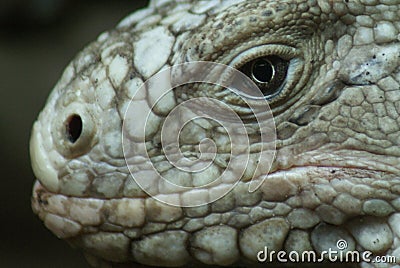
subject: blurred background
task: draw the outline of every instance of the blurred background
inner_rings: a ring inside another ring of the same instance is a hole
[[[34,179],[30,164],[28,145],[31,127],[35,119],[42,108],[49,93],[61,75],[63,70],[75,54],[102,32],[112,28],[125,16],[135,10],[147,5],[148,0],[118,0],[114,1],[100,0],[73,1],[69,0],[1,0],[0,5],[0,165],[0,177],[2,181],[0,185],[0,232],[0,267],[42,267],[88,267],[82,254],[54,236],[32,212],[30,204],[31,191]]]

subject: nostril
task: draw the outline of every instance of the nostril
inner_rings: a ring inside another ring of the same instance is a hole
[[[66,122],[66,135],[68,139],[71,143],[75,143],[78,140],[82,133],[83,124],[82,120],[80,116],[76,114],[74,114],[69,117],[68,118]]]
[[[80,103],[73,103],[66,107],[55,111],[54,119],[51,121],[49,130],[57,150],[64,157],[72,159],[87,153],[97,141],[97,133],[92,111]]]

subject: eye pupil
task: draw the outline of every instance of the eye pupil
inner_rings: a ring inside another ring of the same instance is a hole
[[[273,78],[275,71],[273,65],[269,61],[262,59],[258,59],[260,60],[255,61],[252,66],[252,71],[251,69],[253,79],[259,83],[270,83]]]
[[[72,115],[67,119],[66,126],[66,134],[67,138],[71,143],[75,143],[79,138],[81,136],[83,127],[83,123],[81,118],[79,115],[75,114],[73,115]]]

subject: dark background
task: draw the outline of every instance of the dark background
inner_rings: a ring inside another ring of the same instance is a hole
[[[88,267],[82,254],[54,236],[31,211],[30,199],[34,176],[30,166],[28,146],[31,126],[43,106],[48,95],[68,63],[78,51],[104,31],[112,28],[125,16],[135,10],[146,5],[148,0],[119,0],[115,1],[99,0],[82,1],[60,0],[1,0],[0,5],[0,176],[0,267]]]

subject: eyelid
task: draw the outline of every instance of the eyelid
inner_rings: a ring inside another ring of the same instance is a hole
[[[298,69],[298,68],[304,64],[304,61],[300,58],[292,58],[290,61],[287,73],[287,78],[285,79],[289,81],[294,80],[294,77],[293,77]]]
[[[299,52],[296,48],[286,45],[272,44],[267,45],[261,45],[247,50],[240,53],[230,62],[230,66],[237,69],[246,63],[261,57],[264,57],[274,55],[279,57],[285,60],[289,61],[299,56]]]

